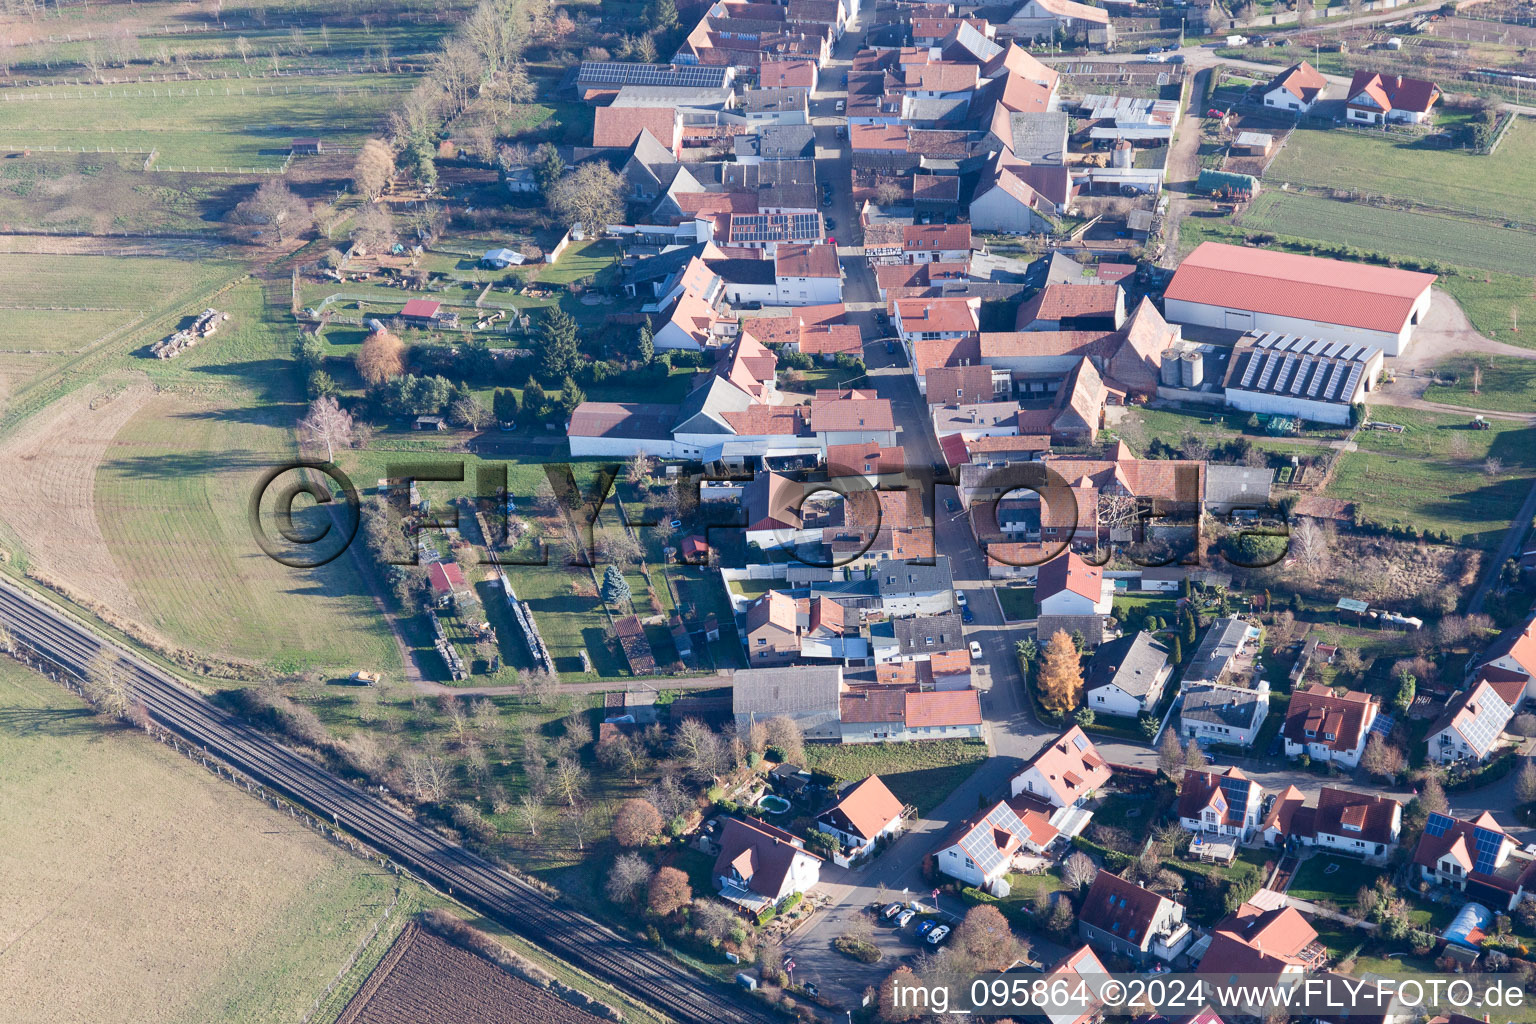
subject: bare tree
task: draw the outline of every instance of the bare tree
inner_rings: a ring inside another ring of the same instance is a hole
[[[517,804],[518,815],[531,836],[537,839],[539,826],[544,812],[544,804],[534,790],[528,789],[519,796]]]
[[[1120,530],[1133,530],[1139,521],[1141,508],[1139,501],[1133,494],[1115,494],[1100,492],[1096,504],[1097,524],[1101,528],[1113,531]]]
[[[581,223],[590,237],[600,235],[608,225],[617,221],[624,213],[624,181],[605,161],[593,160],[582,164],[551,187],[548,199],[551,209],[567,223]]]
[[[643,452],[636,452],[627,465],[627,480],[633,486],[641,486],[649,477],[651,469],[651,459]]]
[[[1309,576],[1317,577],[1327,570],[1330,559],[1330,550],[1327,535],[1315,520],[1308,517],[1302,517],[1290,533],[1290,552],[1295,558],[1298,564]]]
[[[359,248],[365,252],[380,253],[387,253],[397,239],[397,232],[392,215],[381,205],[370,204],[360,211],[354,220],[350,235]]]
[[[1483,371],[1481,362],[1474,361],[1472,365],[1472,381],[1471,386],[1472,390],[1472,394],[1476,395],[1480,394],[1483,377]]]
[[[92,660],[86,671],[82,689],[85,698],[100,714],[119,719],[126,719],[137,702],[137,698],[129,682],[127,673],[117,655],[109,649],[103,647]]]
[[[1075,851],[1062,862],[1061,877],[1069,886],[1078,888],[1092,883],[1098,871],[1098,867],[1088,855],[1081,851]]]
[[[805,754],[803,733],[798,723],[786,716],[780,715],[766,721],[766,737],[768,745],[778,748],[787,760],[794,762],[802,762]]]
[[[648,886],[653,874],[653,869],[643,856],[637,853],[626,853],[620,855],[613,861],[604,885],[605,895],[615,903],[632,903],[641,891]]]
[[[1501,474],[1503,469],[1503,465],[1502,460],[1494,456],[1490,456],[1485,460],[1483,468],[1486,474],[1491,477],[1495,477]]]
[[[275,233],[276,241],[280,243],[309,229],[314,223],[308,204],[292,192],[279,177],[271,177],[261,184],[253,195],[236,206],[236,215],[246,224],[263,226]]]
[[[572,758],[562,758],[557,761],[552,780],[555,792],[572,807],[576,805],[577,799],[585,789],[588,781],[587,773],[580,763]]]
[[[350,445],[352,438],[353,419],[351,415],[341,408],[334,397],[324,396],[314,400],[310,406],[308,414],[299,424],[302,435],[307,443],[326,446],[327,461],[334,461],[334,447]]]

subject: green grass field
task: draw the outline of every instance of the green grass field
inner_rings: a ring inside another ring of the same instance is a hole
[[[1479,355],[1475,358],[1455,358],[1447,360],[1435,369],[1444,379],[1454,378],[1456,383],[1432,384],[1426,389],[1425,396],[1428,400],[1463,406],[1475,411],[1489,410],[1528,413],[1536,408],[1536,361],[1504,356]],[[1482,369],[1482,382],[1477,395],[1472,390],[1474,360]]]
[[[1536,127],[1528,119],[1516,122],[1492,157],[1423,146],[1412,140],[1377,138],[1349,131],[1298,128],[1267,169],[1264,180],[1276,186],[1283,182],[1383,193],[1431,206],[1468,212],[1500,222],[1507,219],[1536,224]]]
[[[1449,532],[1453,539],[1476,547],[1496,547],[1529,490],[1531,474],[1536,468],[1536,429],[1515,422],[1494,420],[1489,431],[1473,431],[1467,426],[1471,418],[1393,407],[1380,410],[1378,419],[1407,426],[1405,432],[1365,431],[1358,436],[1359,451],[1340,454],[1327,495],[1358,503],[1366,517],[1381,522]],[[1498,473],[1487,473],[1489,457],[1498,460]]]
[[[150,401],[123,427],[96,476],[94,496],[98,519],[114,560],[148,624],[175,642],[284,669],[315,668],[336,672],[362,667],[399,672],[398,652],[349,556],[314,570],[291,569],[268,558],[257,548],[246,521],[245,508],[260,473],[295,456],[292,427],[303,411],[287,358],[291,347],[286,334],[265,319],[259,288],[246,284],[229,294],[230,328],[177,360],[150,367],[163,393]]]
[[[1273,190],[1261,192],[1241,218],[1244,228],[1349,245],[1365,250],[1484,269],[1519,273],[1536,263],[1536,237],[1529,232],[1461,218],[1395,210]]]
[[[1040,612],[1035,600],[1035,591],[1033,587],[1022,588],[1014,587],[999,587],[995,591],[1000,606],[1005,617],[1011,621],[1026,621],[1036,618]]]
[[[1382,873],[1380,869],[1349,858],[1314,855],[1303,862],[1297,870],[1288,892],[1291,896],[1312,902],[1327,900],[1338,904],[1342,909],[1349,910],[1355,905],[1357,892],[1363,886],[1371,886]]]
[[[983,741],[950,739],[893,744],[851,744],[810,743],[806,745],[806,768],[828,773],[841,780],[858,780],[877,773],[898,798],[917,807],[919,814],[925,813],[940,803],[975,771],[987,757],[986,745]]]
[[[157,154],[153,167],[160,169],[232,168],[275,168],[284,162],[293,136],[319,136],[334,144],[355,145],[374,132],[388,111],[414,83],[414,77],[402,75],[329,76],[320,82],[280,83],[238,79],[120,86],[40,87],[9,90],[0,106],[0,146],[153,150]]]

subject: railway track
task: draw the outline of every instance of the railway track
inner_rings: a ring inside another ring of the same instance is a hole
[[[90,629],[5,582],[0,582],[0,618],[17,638],[52,661],[84,677],[102,649],[116,652],[133,688],[154,721],[256,780],[330,820],[362,841],[530,941],[644,1001],[682,1024],[781,1024],[782,1018],[741,1002],[740,998],[637,940],[561,904],[533,886],[436,833],[271,739],[117,644],[99,638]]]

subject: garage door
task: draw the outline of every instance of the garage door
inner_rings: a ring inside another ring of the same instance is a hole
[[[1225,315],[1225,328],[1231,330],[1248,330],[1253,328],[1255,315],[1251,312],[1226,310]]]

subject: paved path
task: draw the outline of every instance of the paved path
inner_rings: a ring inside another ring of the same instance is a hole
[[[1468,614],[1481,613],[1488,594],[1507,560],[1517,555],[1532,519],[1536,514],[1536,481],[1532,487],[1494,556],[1487,564],[1483,577],[1468,604]]]

